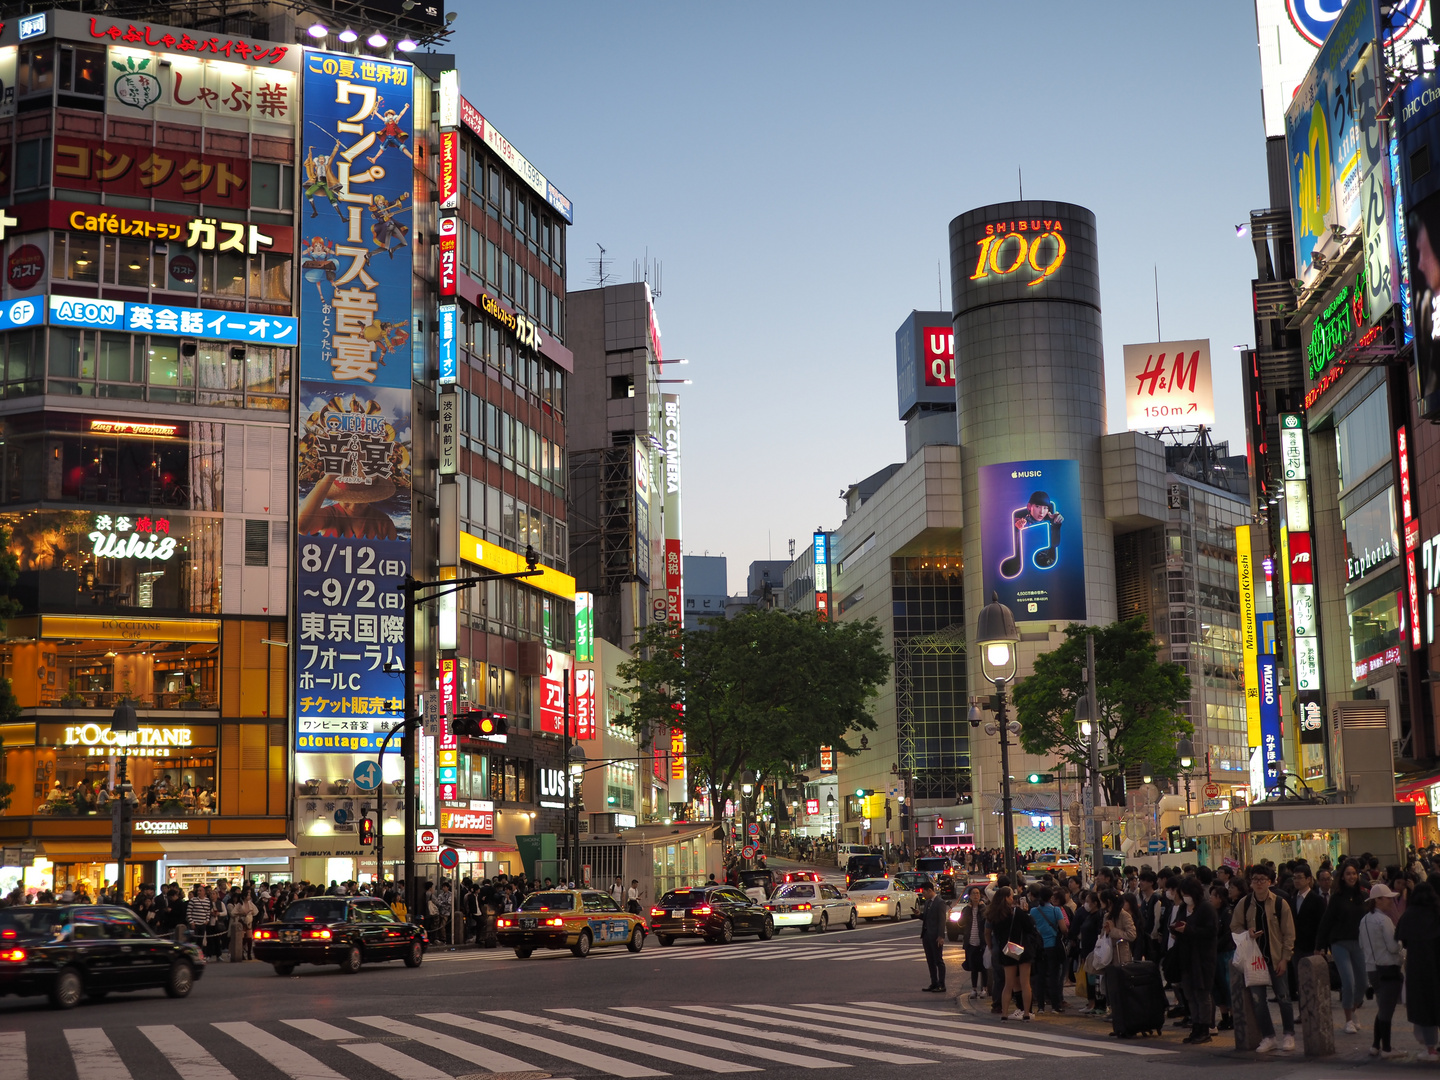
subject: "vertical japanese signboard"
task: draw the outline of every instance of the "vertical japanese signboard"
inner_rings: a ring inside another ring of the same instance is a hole
[[[1251,544],[1252,527],[1248,525],[1236,526],[1236,549],[1240,606],[1240,629],[1244,667],[1243,671],[1246,713],[1247,745],[1253,748],[1261,744],[1261,727],[1258,667],[1258,623],[1256,612],[1255,566]]]
[[[680,404],[678,394],[664,394],[661,398],[664,447],[663,508],[663,579],[668,620],[675,629],[680,629],[684,623],[683,564],[681,542],[681,443]],[[690,801],[685,751],[685,733],[678,727],[672,729],[668,801],[673,804],[684,804]],[[651,306],[651,339],[658,358],[660,348],[660,338]]]
[[[815,595],[816,613],[820,621],[828,621],[830,617],[829,574],[829,535],[824,532],[816,532],[813,536],[813,575]]]
[[[414,168],[411,144],[413,69],[407,64],[306,52],[302,78],[305,145],[314,147],[304,161],[304,191],[324,198],[323,213],[303,219],[300,288],[300,424],[298,449],[297,752],[376,751],[387,729],[403,715],[397,681],[386,669],[403,670],[403,602],[397,588],[410,566],[411,506],[411,361],[412,260],[409,253]]]
[[[1423,644],[1423,635],[1420,614],[1420,590],[1417,566],[1417,548],[1419,544],[1419,527],[1414,515],[1414,502],[1412,493],[1408,434],[1406,426],[1400,426],[1396,432],[1404,542],[1402,552],[1405,563],[1407,618],[1409,625],[1412,648],[1419,649]]]
[[[453,657],[440,660],[439,700],[440,722],[437,744],[437,792],[440,803],[458,800],[458,741],[453,732],[453,721],[456,711],[458,690],[457,675],[457,662]]]
[[[1259,702],[1261,721],[1261,755],[1265,770],[1265,790],[1270,793],[1282,785],[1283,751],[1280,698],[1275,656],[1262,653],[1257,659],[1258,666]]]

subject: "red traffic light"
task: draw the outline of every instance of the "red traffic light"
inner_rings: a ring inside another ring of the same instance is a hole
[[[457,714],[452,721],[452,733],[456,736],[485,737],[508,734],[508,721],[507,714],[487,709],[480,709]]]
[[[358,823],[359,841],[362,846],[370,846],[374,844],[375,840],[375,824],[373,819],[367,816],[361,818]]]

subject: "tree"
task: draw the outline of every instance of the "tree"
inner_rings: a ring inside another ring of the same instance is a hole
[[[1054,754],[1083,768],[1089,764],[1089,747],[1075,720],[1076,703],[1085,693],[1086,634],[1095,635],[1096,690],[1102,746],[1108,748],[1109,769],[1102,769],[1102,782],[1110,805],[1122,802],[1124,771],[1147,763],[1157,777],[1178,773],[1177,741],[1195,729],[1178,711],[1190,693],[1190,680],[1180,664],[1158,662],[1158,645],[1141,615],[1097,629],[1074,623],[1066,628],[1066,641],[1057,648],[1036,658],[1033,673],[1019,682],[1014,691],[1022,749],[1031,754]]]
[[[19,614],[21,606],[9,597],[9,591],[18,579],[19,567],[17,556],[10,548],[10,529],[0,524],[0,634],[3,634],[4,625],[3,621]],[[19,720],[21,711],[8,678],[0,678],[0,724],[14,723]],[[14,785],[10,783],[0,783],[0,811],[8,809]]]
[[[705,630],[686,630],[667,623],[648,626],[637,643],[637,656],[618,668],[633,703],[615,723],[638,737],[652,725],[679,728],[685,733],[689,771],[697,788],[707,792],[717,809],[744,769],[783,774],[791,766],[813,759],[822,744],[844,754],[856,753],[844,740],[849,730],[876,730],[868,705],[889,675],[891,659],[882,647],[882,634],[875,621],[823,622],[812,615],[798,615],[770,609],[750,609],[732,620],[714,619]]]

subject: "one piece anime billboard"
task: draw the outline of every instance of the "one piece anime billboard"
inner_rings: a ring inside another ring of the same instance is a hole
[[[985,604],[996,594],[1011,610],[1018,621],[1078,622],[1087,618],[1083,537],[1081,528],[1079,464],[1073,460],[1034,460],[979,467],[982,575]]]
[[[307,52],[302,76],[304,129],[300,216],[301,386],[298,458],[298,547],[296,751],[377,751],[387,730],[402,717],[403,601],[397,587],[409,568],[411,535],[412,257],[410,243],[415,169],[411,136],[414,70],[407,64]]]

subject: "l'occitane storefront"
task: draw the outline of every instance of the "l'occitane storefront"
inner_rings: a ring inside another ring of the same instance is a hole
[[[113,879],[110,802],[117,788],[122,755],[136,800],[132,861],[127,871],[127,897],[142,881],[163,884],[210,873],[233,877],[237,866],[249,877],[287,877],[294,849],[287,837],[288,801],[286,750],[284,649],[270,643],[285,640],[284,622],[240,619],[124,619],[44,615],[11,621],[0,654],[21,708],[21,722],[0,726],[0,776],[13,787],[8,808],[0,818],[0,842],[6,855],[0,868],[0,894],[21,886],[28,892],[84,886],[90,895]],[[139,728],[129,736],[111,731],[112,713],[121,699],[136,703]],[[55,681],[66,688],[60,695],[49,691]]]

